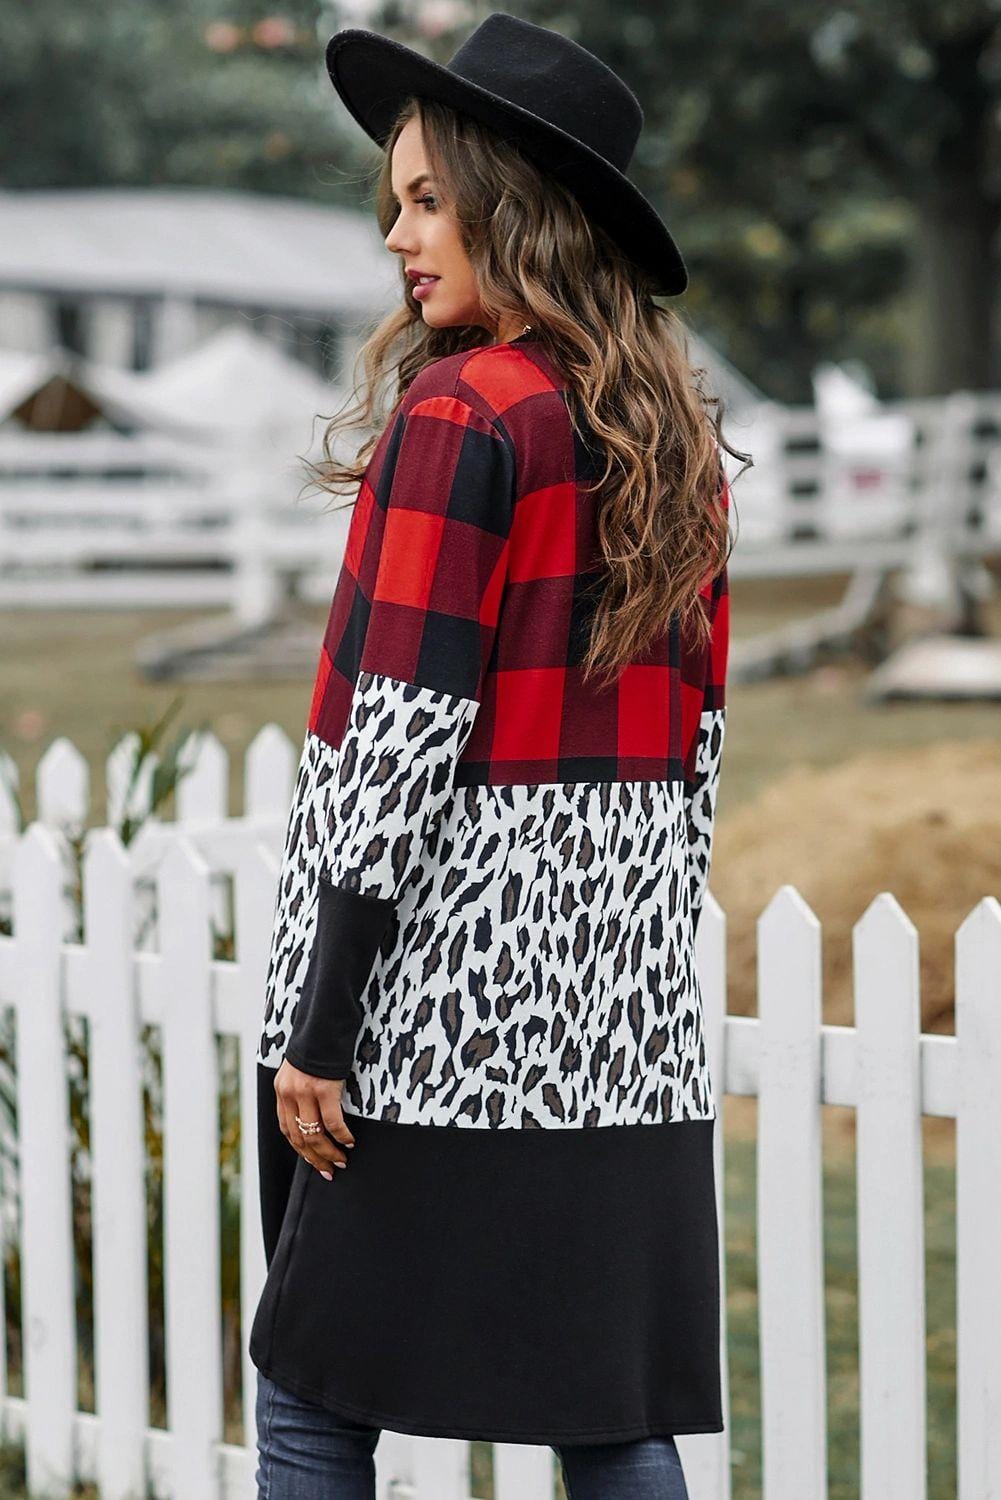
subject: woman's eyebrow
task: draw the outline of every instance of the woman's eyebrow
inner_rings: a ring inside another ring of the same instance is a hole
[[[410,193],[414,192],[424,181],[433,181],[429,173],[425,171],[414,178],[405,188],[405,192]],[[394,198],[397,196],[392,194]]]

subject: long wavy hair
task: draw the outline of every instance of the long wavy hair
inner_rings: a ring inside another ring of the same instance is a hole
[[[722,448],[749,467],[752,458],[731,447],[722,436],[723,399],[704,390],[705,371],[690,364],[686,327],[674,311],[655,300],[649,279],[587,215],[568,191],[485,125],[434,100],[409,99],[389,136],[375,188],[375,208],[384,238],[397,217],[390,174],[393,147],[406,122],[417,115],[439,204],[455,216],[475,274],[485,321],[496,327],[506,317],[526,321],[578,400],[567,403],[573,424],[589,446],[605,450],[605,469],[597,481],[597,532],[603,559],[582,672],[609,681],[661,634],[677,610],[681,630],[699,647],[708,639],[708,614],[700,591],[723,570],[731,551],[728,513],[722,497]],[[330,420],[323,437],[321,462],[307,463],[319,487],[333,494],[358,486],[381,432],[387,392],[395,405],[422,368],[433,360],[495,342],[485,326],[426,326],[401,264],[404,304],[381,321],[356,353],[352,382],[354,403]],[[334,444],[352,427],[370,432],[352,461],[336,454]]]

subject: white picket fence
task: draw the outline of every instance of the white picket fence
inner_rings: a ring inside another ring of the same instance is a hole
[[[258,808],[229,821],[198,814],[220,802],[221,761],[210,745],[181,823],[150,826],[126,848],[112,827],[89,830],[82,869],[82,943],[60,834],[44,820],[1,838],[0,886],[10,881],[12,935],[0,936],[0,1004],[16,1016],[24,1398],[11,1395],[0,1353],[0,1418],[7,1438],[24,1441],[30,1489],[41,1496],[66,1497],[75,1477],[96,1480],[103,1500],[135,1500],[148,1492],[178,1500],[248,1499],[255,1494],[254,1367],[242,1352],[243,1446],[224,1443],[220,1315],[219,1036],[237,1039],[241,1097],[251,1102],[282,818],[274,817],[289,788],[275,767],[293,765],[292,745],[271,725],[252,749],[247,799]],[[956,933],[956,1036],[920,1034],[917,932],[890,893],[876,897],[853,930],[855,1027],[821,1022],[821,926],[793,886],[776,891],[758,920],[758,1018],[726,1015],[726,917],[709,895],[696,945],[715,1091],[758,1097],[757,1230],[764,1500],[823,1500],[827,1487],[821,1105],[838,1103],[856,1109],[862,1500],[925,1500],[926,1421],[922,1115],[957,1119],[958,1500],[991,1500],[1001,1483],[1001,1254],[1001,903],[985,896]],[[85,1017],[89,1025],[96,1413],[78,1411],[69,1123],[66,1089],[65,1017]],[[163,1069],[165,1322],[168,1426],[149,1426],[147,1255],[139,1026],[161,1028]],[[469,1444],[385,1432],[376,1451],[379,1500],[470,1500]],[[241,1301],[244,1346],[263,1275],[252,1102],[240,1143]],[[494,1450],[495,1500],[553,1500],[556,1462],[549,1448],[497,1444]],[[728,1500],[730,1493],[729,1430],[678,1439],[692,1500]],[[212,931],[231,880],[235,957],[213,957]],[[61,744],[62,809],[82,803],[70,747]],[[723,1131],[716,1132],[720,1222],[725,1240]],[[151,882],[155,933],[134,941]],[[52,815],[57,778],[54,758],[39,769]],[[267,760],[274,783],[265,797],[255,776]]]

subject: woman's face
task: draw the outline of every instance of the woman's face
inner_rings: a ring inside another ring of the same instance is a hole
[[[391,164],[392,189],[399,211],[385,242],[388,249],[402,257],[405,272],[423,272],[436,277],[425,292],[416,292],[424,323],[435,328],[457,325],[488,326],[482,312],[473,268],[461,240],[459,225],[440,198],[438,188],[428,173],[419,118],[412,118],[401,131],[394,146]],[[420,285],[411,279],[412,288]]]

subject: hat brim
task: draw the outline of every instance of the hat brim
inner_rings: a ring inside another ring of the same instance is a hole
[[[582,142],[542,118],[462,77],[403,44],[364,29],[347,28],[330,37],[324,57],[330,81],[351,115],[371,139],[384,149],[403,103],[411,94],[433,99],[476,118],[510,140],[537,165],[564,185],[631,259],[653,278],[655,295],[676,296],[686,289],[689,276],[677,244],[652,204],[624,174]]]

